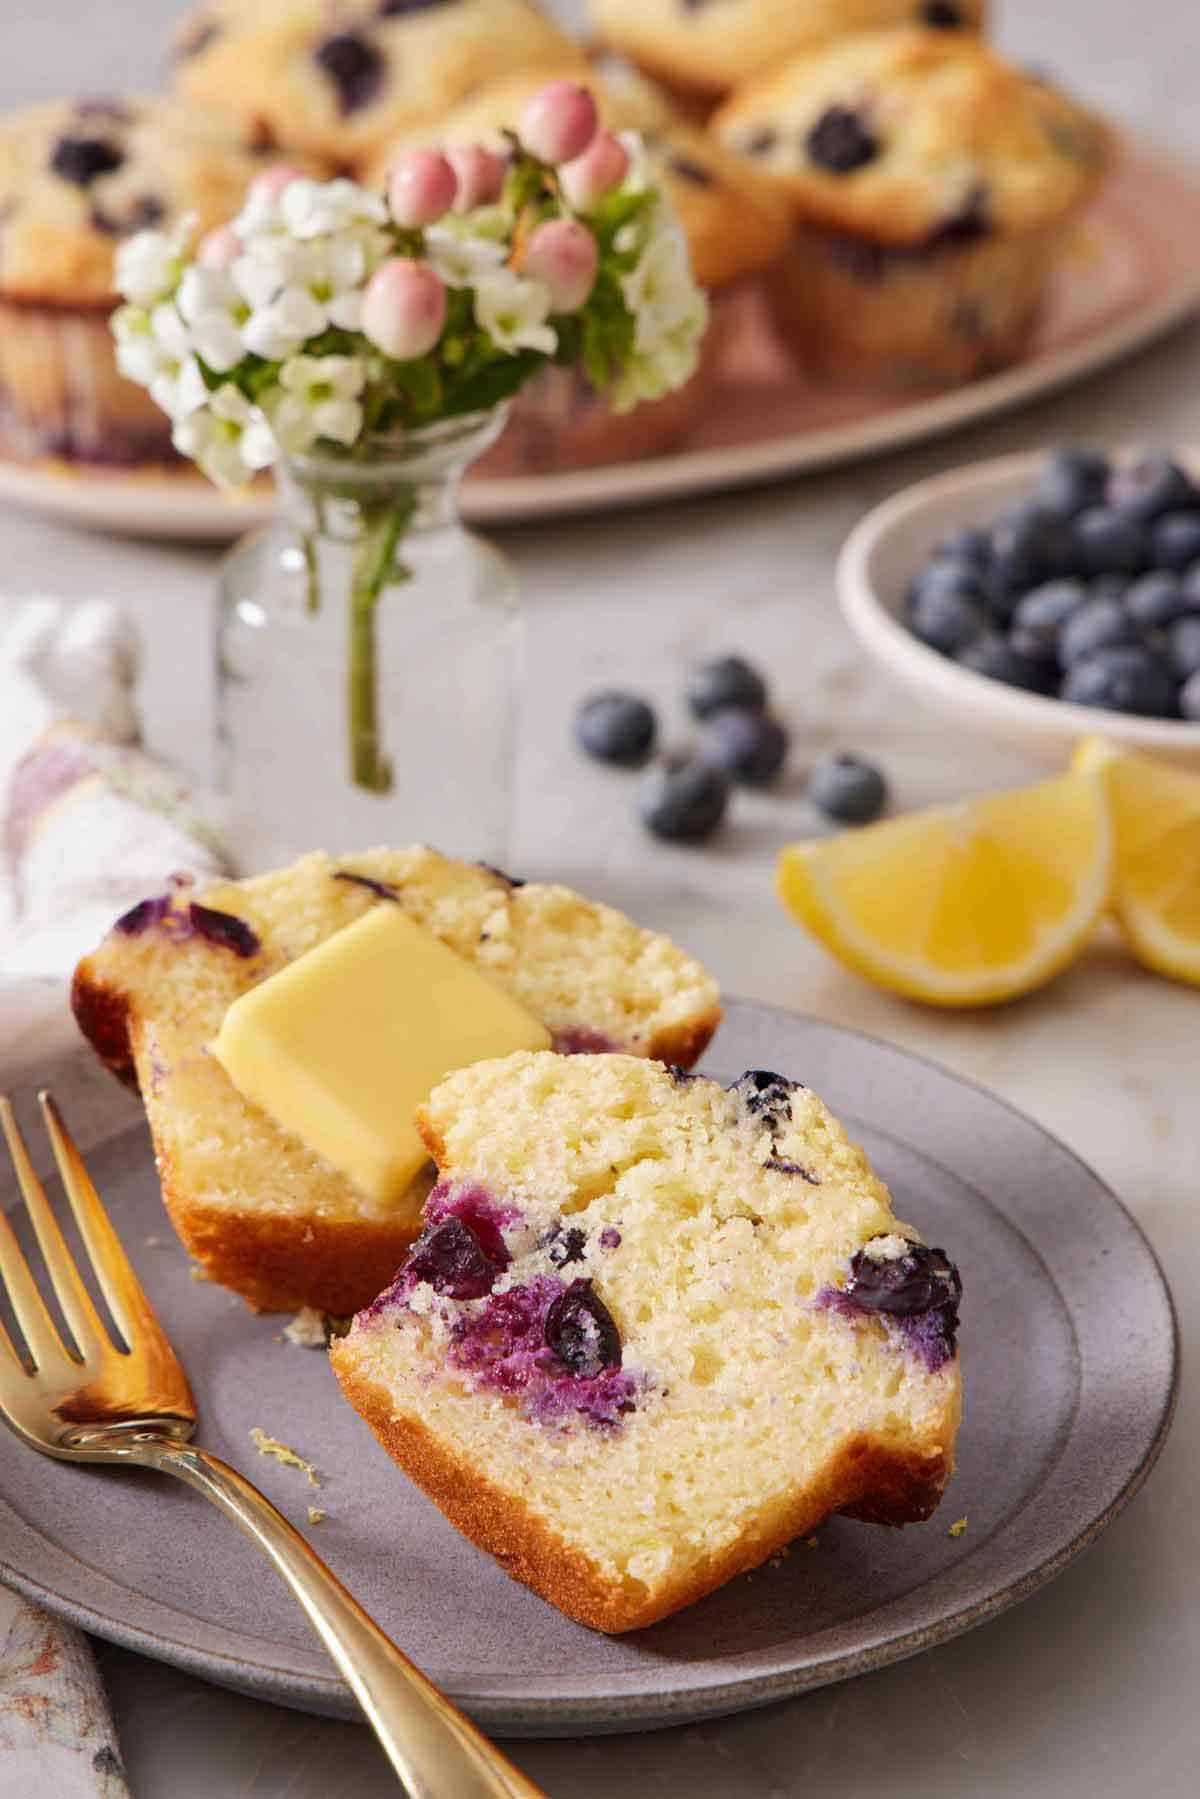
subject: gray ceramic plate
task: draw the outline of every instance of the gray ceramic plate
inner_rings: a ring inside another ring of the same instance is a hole
[[[308,1502],[328,1510],[314,1538],[331,1565],[418,1663],[492,1730],[539,1735],[644,1728],[743,1709],[903,1658],[986,1620],[1053,1577],[1118,1512],[1150,1470],[1169,1425],[1176,1379],[1176,1337],[1170,1297],[1147,1242],[1109,1190],[1066,1149],[997,1099],[899,1050],[809,1019],[733,1003],[707,1067],[726,1080],[749,1066],[778,1068],[814,1086],[862,1140],[895,1193],[898,1211],[955,1254],[966,1282],[962,1344],[966,1401],[957,1474],[934,1521],[896,1533],[837,1519],[817,1540],[646,1633],[610,1641],[570,1624],[456,1535],[391,1465],[338,1395],[322,1357],[282,1342],[279,1319],[252,1317],[224,1291],[194,1281],[162,1218],[147,1141],[133,1104],[82,1063],[57,1076],[58,1091],[87,1145],[90,1167],[190,1373],[200,1403],[204,1444],[245,1468],[303,1529]],[[144,1477],[46,1462],[6,1438],[0,1450],[0,1560],[6,1580],[98,1634],[246,1692],[317,1712],[353,1715],[351,1703],[286,1594],[238,1536],[198,1496]],[[324,1471],[320,1495],[298,1473],[254,1456],[248,1434],[260,1424]]]

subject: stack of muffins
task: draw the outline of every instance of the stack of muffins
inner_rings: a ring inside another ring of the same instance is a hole
[[[713,297],[712,324],[699,372],[684,391],[615,419],[566,371],[551,370],[521,398],[493,468],[530,473],[652,454],[679,443],[704,407],[722,368],[738,367],[743,347],[728,325],[749,285],[765,293],[779,334],[805,366],[894,382],[964,380],[1011,362],[1029,337],[1051,272],[1107,166],[1112,140],[1102,123],[1043,80],[1009,66],[982,42],[983,0],[591,0],[595,31],[623,66],[590,69],[582,50],[528,0],[207,0],[187,18],[175,44],[173,100],[91,100],[31,110],[0,125],[0,455],[130,467],[172,461],[168,422],[146,394],[117,376],[108,330],[115,253],[124,235],[195,212],[204,230],[234,214],[250,178],[275,157],[380,185],[392,156],[412,143],[496,139],[547,77],[585,78],[611,128],[638,131],[683,223],[697,276]]]

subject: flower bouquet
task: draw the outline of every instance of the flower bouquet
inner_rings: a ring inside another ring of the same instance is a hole
[[[129,240],[117,257],[117,285],[125,301],[113,318],[119,367],[170,414],[175,446],[217,483],[231,487],[282,461],[310,498],[313,527],[302,544],[311,609],[323,604],[314,541],[325,506],[354,491],[358,526],[350,581],[346,689],[352,780],[379,793],[393,782],[377,715],[374,614],[386,586],[407,578],[403,548],[419,504],[417,488],[389,482],[365,499],[354,474],[446,422],[491,415],[548,364],[575,367],[620,411],[679,387],[693,373],[708,314],[677,221],[650,178],[639,138],[602,130],[588,91],[564,80],[548,85],[529,104],[504,156],[479,146],[407,152],[393,167],[385,196],[343,178],[320,184],[285,166],[267,171],[251,186],[241,215],[194,246],[187,222],[172,234],[148,230]]]

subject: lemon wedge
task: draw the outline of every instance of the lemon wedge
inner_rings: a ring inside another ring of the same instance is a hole
[[[1086,944],[1109,901],[1113,856],[1104,774],[1082,771],[949,807],[931,809],[826,839],[795,844],[782,851],[777,877],[779,895],[792,914],[841,961],[876,984],[911,998],[942,1006],[972,1006],[1030,993],[1071,962]]]
[[[1078,771],[1098,775],[1105,784],[1114,830],[1115,862],[1112,908],[1131,952],[1148,967],[1173,978],[1200,985],[1200,776],[1133,752],[1123,751],[1102,738],[1090,737],[1078,745],[1071,765]]]

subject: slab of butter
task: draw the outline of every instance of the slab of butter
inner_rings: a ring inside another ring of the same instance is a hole
[[[448,1073],[479,1060],[550,1046],[550,1034],[515,999],[412,920],[399,906],[381,904],[234,1001],[210,1049],[241,1094],[382,1205],[398,1200],[429,1156],[412,1123],[415,1110]]]

